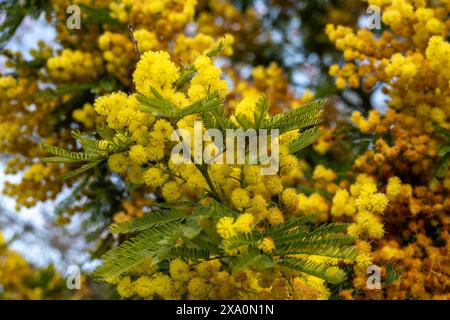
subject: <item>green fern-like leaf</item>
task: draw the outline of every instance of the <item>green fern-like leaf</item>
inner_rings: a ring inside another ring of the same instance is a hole
[[[217,94],[212,94],[194,103],[189,106],[180,110],[173,115],[178,118],[182,118],[189,115],[195,114],[199,114],[207,112],[213,109],[222,108],[223,108],[222,102],[219,98]]]
[[[99,156],[97,155],[89,155],[82,152],[72,152],[62,148],[45,144],[41,144],[41,148],[48,153],[52,154],[59,157],[63,158],[67,160],[86,161],[98,160]]]
[[[232,238],[230,238],[223,242],[227,249],[236,249],[242,246],[247,246],[256,248],[256,244],[261,240],[263,239],[265,235],[255,231],[245,235],[238,235]]]
[[[202,249],[211,253],[211,255],[219,255],[220,252],[219,247],[221,239],[216,233],[212,235],[208,232],[204,232],[199,235],[194,239],[190,240],[190,243],[192,243],[192,246],[199,249]]]
[[[251,250],[245,255],[239,255],[230,259],[229,264],[231,268],[234,272],[238,272],[247,268],[253,268],[258,271],[262,271],[266,269],[274,267],[276,264],[272,259],[272,258],[266,255],[262,254],[256,250]]]
[[[340,269],[336,267],[331,267],[324,263],[320,263],[305,259],[293,258],[286,258],[281,260],[276,264],[287,267],[291,269],[298,270],[306,273],[323,279],[328,282],[337,284],[343,282],[346,278],[346,274]]]
[[[186,66],[185,66],[179,77],[175,83],[176,90],[177,89],[181,89],[195,73],[197,71],[194,65],[190,64]],[[224,50],[225,46],[225,41],[221,40],[216,47],[207,52],[206,55],[210,58],[212,58],[220,54]]]
[[[447,171],[450,165],[450,153],[448,153],[440,159],[436,165],[435,171],[433,175],[433,177],[437,177],[440,178],[444,176],[444,175]]]
[[[184,260],[192,260],[196,261],[210,258],[211,254],[211,252],[202,248],[197,248],[185,246],[181,246],[183,247],[175,247],[169,250],[168,257],[171,258],[181,258]]]
[[[137,96],[138,100],[144,105],[140,107],[141,111],[150,113],[156,116],[163,116],[169,118],[174,118],[179,119],[189,115],[196,114],[200,114],[221,107],[223,108],[222,103],[217,94],[212,94],[182,109],[178,109],[175,105],[163,97],[153,88],[151,88],[154,97],[147,97],[140,95]]]
[[[152,87],[151,86],[151,90],[154,97],[147,97],[143,95],[136,95],[137,100],[141,103],[140,110],[144,112],[150,113],[156,116],[174,117],[174,113],[177,108],[173,103],[169,101],[159,94],[157,90]]]
[[[201,114],[202,119],[206,128],[209,129],[211,128],[218,129],[222,132],[226,132],[226,129],[236,129],[237,127],[235,123],[231,120],[229,116],[226,112],[222,105],[218,107],[207,112]]]
[[[91,162],[84,164],[84,165],[77,169],[64,174],[58,177],[59,179],[64,180],[74,177],[83,173],[99,165],[103,160],[99,160]]]
[[[168,255],[174,244],[170,240],[171,235],[179,231],[181,224],[177,222],[172,222],[156,226],[150,229],[145,230],[135,237],[110,250],[102,257],[105,261],[94,271],[93,276],[98,279],[104,279],[118,275],[141,263],[149,257],[153,257],[156,264]]]
[[[342,259],[354,260],[356,258],[357,252],[356,248],[352,246],[342,246],[342,247],[338,244],[322,245],[318,245],[296,242],[289,245],[283,245],[276,248],[276,254],[283,256],[297,254],[304,254],[321,256]]]
[[[112,141],[114,137],[114,130],[108,127],[108,126],[104,124],[96,127],[96,130],[99,135],[103,140]]]
[[[186,217],[186,212],[179,210],[173,209],[171,210],[162,210],[144,215],[144,216],[132,219],[130,222],[114,223],[109,228],[111,232],[120,234],[131,233],[144,230],[163,224],[170,222],[177,221],[183,221]]]
[[[319,135],[320,131],[318,127],[314,127],[301,132],[299,135],[295,140],[290,143],[288,147],[291,154],[293,154],[299,151],[313,143],[317,137]]]
[[[83,149],[85,154],[100,157],[106,157],[110,152],[113,153],[117,148],[112,143],[108,144],[106,148],[101,147],[100,141],[81,133],[81,132],[77,130],[72,132],[72,136],[78,141],[79,141]]]
[[[53,156],[55,157],[43,157],[39,159],[43,162],[50,163],[72,163],[81,162],[85,162],[88,160],[82,159],[70,159],[63,157],[57,156]]]
[[[287,233],[291,232],[292,230],[303,231],[309,231],[311,227],[305,224],[312,221],[317,217],[317,213],[308,215],[288,220],[284,223],[276,225],[266,230],[265,235],[274,238],[283,236]]]
[[[269,105],[268,96],[266,95],[262,95],[257,102],[254,114],[255,124],[255,129],[259,129],[262,125],[269,112]]]
[[[436,123],[433,123],[433,127],[438,134],[447,139],[450,140],[450,131],[443,128]]]
[[[278,129],[280,134],[293,130],[299,129],[304,129],[313,126],[318,125],[322,120],[320,117],[320,113],[326,100],[321,99],[304,105],[285,113],[281,113],[265,120],[264,123],[263,128],[270,129]]]
[[[198,207],[194,210],[194,214],[218,218],[226,216],[231,216],[235,217],[239,214],[238,213],[232,210],[223,204],[219,202],[216,200],[212,200],[209,206],[208,207],[202,206]]]
[[[355,239],[351,236],[347,235],[339,234],[331,232],[316,230],[313,231],[302,228],[297,228],[293,229],[288,229],[283,232],[272,237],[278,244],[293,244],[296,242],[300,243],[317,244],[321,244],[334,243],[337,245],[344,245],[353,243]]]

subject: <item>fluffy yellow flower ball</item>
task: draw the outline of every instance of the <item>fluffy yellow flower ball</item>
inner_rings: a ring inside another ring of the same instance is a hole
[[[236,232],[234,228],[234,218],[230,217],[223,217],[221,218],[220,218],[216,226],[217,231],[220,236],[224,239],[228,239],[233,237],[236,236]]]
[[[245,213],[239,216],[234,224],[234,229],[236,232],[243,233],[247,233],[251,232],[254,221],[254,216],[249,213]]]
[[[268,237],[266,237],[258,244],[258,248],[262,250],[263,252],[270,253],[274,251],[275,249],[275,243],[272,238]]]
[[[185,282],[189,281],[190,276],[189,270],[190,271],[189,265],[180,259],[176,259],[170,262],[169,270],[171,277],[176,281]]]

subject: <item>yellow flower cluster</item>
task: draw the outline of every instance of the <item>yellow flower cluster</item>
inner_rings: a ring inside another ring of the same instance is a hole
[[[389,96],[388,109],[383,116],[376,110],[370,110],[366,120],[360,112],[352,113],[352,120],[363,134],[372,134],[376,136],[373,146],[354,161],[354,169],[376,178],[377,184],[386,193],[389,203],[382,218],[385,228],[372,228],[372,235],[381,234],[383,229],[387,231],[384,239],[375,243],[373,254],[367,249],[368,257],[360,256],[360,262],[371,256],[374,264],[383,265],[394,262],[402,277],[377,293],[364,289],[365,276],[361,269],[353,284],[362,291],[360,298],[415,299],[445,299],[448,277],[445,272],[435,271],[445,268],[445,248],[448,244],[448,231],[449,189],[445,187],[449,169],[440,177],[432,179],[438,160],[439,137],[435,131],[435,124],[445,129],[450,129],[449,88],[449,43],[447,38],[449,30],[449,6],[447,1],[434,2],[402,0],[368,0],[369,4],[381,6],[382,22],[388,27],[378,36],[368,30],[361,29],[355,32],[349,27],[328,25],[326,31],[330,39],[343,54],[346,61],[342,66],[332,65],[328,73],[335,77],[338,89],[359,88],[359,82],[367,91],[379,83],[383,93]],[[368,196],[355,198],[351,192],[337,191],[333,199],[332,213],[337,216],[354,215],[362,209],[379,211],[385,207],[386,197],[372,193]],[[357,234],[371,218],[363,214],[349,230]],[[345,297],[358,297],[357,293],[346,292]],[[387,269],[382,266],[382,276],[386,276]],[[374,199],[380,202],[374,206]]]
[[[131,274],[109,280],[114,284],[120,297],[125,298],[131,298],[135,297],[147,299],[157,298],[168,299],[180,299],[184,297],[191,299],[267,299],[271,297],[275,299],[326,299],[331,295],[323,279],[301,273],[293,270],[290,275],[284,274],[285,270],[278,268],[260,273],[248,269],[232,274],[224,270],[218,259],[213,259],[191,264],[180,259],[175,259],[170,262],[168,275],[157,272],[151,264],[151,260],[145,262],[141,265],[134,268]],[[269,239],[265,245],[271,247]]]
[[[149,31],[146,29],[138,29],[133,34],[138,46],[137,50],[141,53],[143,53],[147,51],[154,51],[160,49],[161,49],[162,46],[158,39],[158,35],[153,32]]]
[[[198,56],[206,54],[209,51],[217,47],[217,42],[212,36],[200,33],[199,33],[192,37],[188,37],[184,35],[180,35],[176,38],[173,51],[174,55],[178,56],[180,60],[184,63],[190,63],[194,61]],[[232,45],[234,42],[234,37],[230,34],[226,34],[222,40],[225,44],[222,55],[229,56],[233,54],[233,50]]]
[[[215,66],[211,58],[202,55],[197,58],[194,63],[197,73],[191,80],[191,84],[188,91],[188,95],[192,102],[197,101],[209,95],[214,93],[218,93],[221,97],[225,97],[228,92],[228,85],[226,81],[220,78],[221,73],[221,69]]]
[[[124,23],[130,23],[134,26],[139,27],[143,27],[149,30],[154,30],[158,33],[167,37],[178,31],[182,30],[186,24],[192,20],[195,12],[195,7],[198,0],[189,0],[185,1],[177,0],[136,1],[124,0],[117,0],[109,4],[109,8],[113,17]]]
[[[82,108],[78,109],[76,109],[72,112],[72,116],[76,121],[81,123],[87,128],[93,128],[97,122],[99,122],[100,118],[95,111],[93,106],[89,103],[85,103]]]
[[[244,233],[245,234],[250,233],[252,229],[254,224],[254,218],[252,214],[248,213],[244,213],[237,218],[236,221],[231,217],[226,217],[220,218],[217,224],[217,231],[220,236],[224,239],[229,239],[235,236],[240,233]]]
[[[132,41],[124,34],[107,31],[98,38],[98,45],[102,53],[102,56],[106,63],[106,70],[110,73],[116,76],[126,85],[130,85],[129,74],[137,55]]]
[[[60,55],[51,58],[47,60],[46,67],[50,79],[60,82],[66,82],[75,81],[88,82],[94,80],[103,70],[103,62],[101,58],[89,52],[84,52],[77,50],[64,49]]]
[[[356,111],[352,113],[352,120],[358,128],[362,133],[367,133],[371,132],[384,133],[382,132],[386,130],[383,126],[379,126],[380,124],[380,115],[378,111],[376,110],[371,110],[367,119],[368,120],[365,120],[360,112]]]
[[[368,238],[377,239],[382,238],[384,231],[382,223],[377,215],[382,214],[388,205],[388,199],[386,195],[382,193],[377,193],[376,185],[373,179],[365,175],[359,175],[354,184],[350,186],[350,193],[344,189],[338,190],[333,198],[333,205],[330,213],[335,216],[349,215],[354,217],[355,222],[348,229],[349,234],[361,237],[367,236]]]
[[[298,98],[287,84],[288,83],[286,75],[281,67],[277,63],[273,62],[268,67],[256,66],[252,71],[252,81],[241,79],[239,75],[232,69],[227,70],[227,75],[230,76],[235,86],[233,91],[228,97],[230,103],[230,107],[240,113],[245,117],[252,119],[250,112],[254,107],[253,103],[261,96],[265,94],[268,96],[269,102],[271,109],[274,113],[285,111],[291,108],[295,108],[299,105],[309,102],[315,97],[311,92],[306,91],[302,97]]]
[[[306,275],[301,277],[296,277],[293,282],[293,287],[295,299],[302,300],[327,300],[331,294],[329,290],[325,284],[324,280],[310,275]]]
[[[313,150],[322,155],[326,154],[328,151],[332,146],[334,141],[335,129],[336,128],[328,128],[325,126],[321,126],[320,130],[320,134],[319,136],[313,144]]]
[[[150,51],[143,54],[136,67],[136,70],[133,75],[133,80],[136,86],[136,90],[140,93],[147,96],[152,96],[151,89],[152,87],[160,92],[165,97],[168,99],[174,99],[175,92],[173,86],[174,82],[179,78],[179,72],[178,68],[171,60],[170,55],[166,52],[161,51],[155,52]]]
[[[441,127],[449,128],[448,110],[449,74],[448,64],[450,45],[444,38],[449,33],[448,20],[448,7],[445,3],[429,4],[407,0],[389,1],[382,2],[374,0],[368,3],[381,6],[383,22],[390,27],[391,31],[384,31],[380,37],[376,37],[369,30],[361,29],[354,33],[352,29],[347,27],[328,25],[326,31],[331,41],[335,43],[336,47],[344,52],[344,57],[347,62],[343,66],[333,65],[329,71],[330,75],[335,76],[337,87],[343,90],[346,86],[357,89],[362,81],[366,89],[371,89],[379,80],[390,86],[384,90],[391,96],[390,106],[398,110],[407,109],[425,122],[426,126],[431,127],[431,122],[435,120]]]

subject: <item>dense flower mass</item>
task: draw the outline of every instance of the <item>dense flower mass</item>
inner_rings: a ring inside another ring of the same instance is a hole
[[[27,54],[7,50],[1,55],[5,65],[0,71],[0,151],[6,179],[2,192],[15,200],[16,210],[35,207],[39,202],[55,201],[55,221],[61,229],[81,219],[72,219],[76,213],[84,221],[80,233],[93,245],[92,258],[102,258],[102,263],[90,276],[111,289],[111,296],[126,299],[449,299],[450,157],[450,1],[403,0],[333,1],[314,2],[282,0],[253,3],[223,0],[80,0],[82,29],[70,30],[66,25],[68,0],[52,0],[43,11],[56,27],[56,43],[40,43]],[[12,251],[0,232],[0,298],[17,299],[63,298],[68,296],[61,275],[50,267],[42,270],[29,264],[20,254]],[[239,140],[231,152],[219,148],[218,138],[209,136],[211,128],[224,136],[229,129],[242,132],[278,129],[279,137],[270,136],[265,149],[279,160],[275,174],[262,174],[268,165],[261,153],[251,154],[250,148],[243,148],[245,162],[238,162]],[[381,29],[369,30],[356,20],[369,4],[381,8]],[[198,148],[223,162],[179,162],[173,152],[180,144],[190,160],[196,160]],[[382,289],[370,289],[367,280],[369,267],[380,267]],[[293,30],[300,22],[306,37],[300,41]],[[308,90],[299,90],[306,78],[311,78]],[[311,10],[322,16],[311,22]],[[0,216],[0,229],[9,228]],[[86,289],[74,298],[92,294]]]
[[[352,114],[352,120],[362,134],[373,134],[374,146],[358,157],[354,163],[354,169],[374,176],[386,191],[389,203],[384,199],[379,206],[387,209],[383,217],[385,224],[385,239],[379,242],[373,255],[375,263],[395,262],[403,275],[386,290],[385,297],[392,299],[419,298],[448,299],[449,272],[436,271],[445,268],[445,260],[448,255],[448,222],[449,205],[448,170],[445,164],[441,166],[443,153],[439,151],[443,132],[448,132],[450,121],[449,97],[450,89],[448,63],[450,45],[446,39],[449,33],[449,2],[402,1],[368,1],[381,7],[382,21],[390,28],[377,36],[367,30],[354,31],[350,28],[327,25],[327,34],[339,50],[343,51],[346,62],[343,66],[332,65],[329,74],[336,77],[336,85],[341,89],[362,87],[369,89],[379,86],[389,98],[388,109],[383,116],[376,110],[371,110],[365,118],[359,111]],[[341,192],[332,199],[341,204],[340,212],[347,210],[342,201],[348,196]],[[377,293],[376,297],[383,298],[383,293]],[[434,276],[440,277],[439,283],[435,281]],[[433,259],[434,263],[430,266],[429,259]]]

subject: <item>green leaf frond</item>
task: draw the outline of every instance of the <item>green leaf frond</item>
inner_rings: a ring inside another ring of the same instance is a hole
[[[285,258],[279,261],[278,260],[278,265],[284,266],[296,270],[301,271],[308,274],[321,278],[328,282],[337,284],[343,282],[346,278],[345,272],[338,268],[327,264],[313,261],[305,259],[293,258]]]
[[[298,137],[288,145],[289,153],[293,154],[299,151],[313,143],[319,134],[320,132],[319,127],[315,127],[311,128],[304,131],[300,133]]]
[[[196,238],[190,241],[191,242],[193,247],[207,251],[211,253],[211,255],[219,255],[220,251],[219,249],[219,245],[221,240],[217,235],[210,235],[210,233],[206,232],[203,233],[199,234]]]
[[[259,252],[255,250],[250,250],[246,255],[240,255],[230,258],[228,264],[229,262],[230,267],[234,272],[238,272],[247,268],[252,268],[258,271],[262,271],[266,269],[275,267],[275,263],[272,258]]]
[[[217,94],[212,94],[199,100],[185,108],[179,110],[176,114],[176,118],[182,118],[189,115],[205,113],[214,109],[221,108],[223,109],[223,105],[221,100]]]
[[[443,128],[436,123],[433,123],[433,127],[437,133],[448,140],[450,140],[450,130],[447,130]]]
[[[201,260],[210,258],[211,254],[211,252],[202,248],[198,248],[187,246],[182,246],[180,247],[175,247],[171,249],[170,250],[167,256],[173,259],[177,258],[181,258],[186,261],[191,260]]]
[[[345,233],[348,227],[348,224],[325,224],[318,227],[305,225],[305,223],[316,215],[312,215],[294,219],[283,224],[277,226],[267,231],[264,235],[269,236],[276,242],[276,255],[297,254],[312,254],[322,256],[333,257],[343,259],[354,259],[356,255],[356,248],[350,245],[354,244],[355,238],[346,234]]]
[[[217,94],[214,93],[207,96],[182,109],[177,108],[174,104],[159,94],[155,88],[150,88],[154,97],[147,97],[142,95],[138,95],[137,98],[141,104],[140,111],[150,113],[156,116],[163,116],[169,118],[181,119],[186,116],[194,114],[201,114],[210,111],[214,109],[223,108],[222,101]]]
[[[206,129],[212,129],[210,128],[218,129],[222,132],[226,132],[226,129],[237,129],[236,124],[230,119],[229,115],[221,104],[218,108],[213,108],[207,112],[201,114],[204,125]]]
[[[117,276],[142,262],[149,257],[156,257],[155,263],[161,260],[159,256],[163,257],[168,254],[173,246],[170,237],[181,230],[181,223],[174,221],[165,224],[156,226],[152,228],[145,230],[135,237],[110,250],[103,255],[104,262],[94,271],[93,276],[98,279],[106,279],[110,277]]]
[[[309,246],[312,245],[333,245],[337,246],[350,245],[356,241],[354,237],[346,235],[337,235],[331,234],[321,235],[317,235],[313,233],[309,234],[302,234],[294,233],[292,235],[275,240],[279,247],[286,246],[286,248],[292,248],[301,247],[305,245]]]
[[[216,200],[212,200],[208,207],[204,206],[200,206],[196,208],[195,207],[194,214],[199,215],[201,215],[218,218],[228,216],[237,217],[238,213],[232,210],[225,205],[220,202]]]
[[[264,237],[259,233],[255,232],[250,235],[239,235],[229,239],[223,241],[223,243],[221,247],[231,250],[236,249],[242,246],[246,245],[251,247],[255,247],[258,241],[259,241]]]
[[[154,203],[154,206],[161,209],[183,208],[188,208],[193,206],[197,203],[192,201],[186,200],[179,200],[177,201],[167,203],[157,202],[159,203]]]
[[[225,39],[221,39],[223,40],[220,40],[216,47],[207,52],[206,55],[210,58],[211,58],[215,57],[219,55],[224,51],[226,44],[226,43]]]
[[[150,87],[153,97],[149,97],[142,95],[136,95],[137,100],[142,104],[140,107],[140,111],[150,113],[156,116],[163,115],[169,117],[174,117],[174,113],[177,108],[174,104],[163,97],[159,93],[154,87]]]
[[[267,93],[259,98],[256,104],[256,106],[254,114],[255,123],[254,127],[255,129],[259,129],[263,125],[264,121],[268,115],[269,109],[269,103]]]
[[[41,148],[46,152],[54,155],[57,157],[49,157],[43,158],[43,161],[50,162],[79,162],[96,160],[100,159],[98,155],[91,155],[81,152],[74,152],[66,150],[66,149],[46,144],[41,144]]]
[[[77,130],[72,131],[72,136],[80,143],[83,150],[85,154],[100,157],[106,157],[110,152],[114,152],[116,148],[115,148],[114,144],[110,143],[103,144],[103,142],[96,139],[90,137],[84,134]]]
[[[59,179],[64,180],[74,177],[83,173],[99,165],[103,160],[96,160],[98,161],[93,161],[86,164],[74,170],[64,174],[58,177]]]
[[[305,228],[300,228],[298,227],[285,230],[274,235],[271,237],[278,243],[289,243],[293,241],[301,241],[311,243],[329,243],[333,239],[343,239],[350,244],[354,241],[354,238],[350,236],[341,233],[340,224],[332,224],[327,228],[318,228],[311,231]],[[332,230],[335,226],[336,231]]]
[[[109,128],[107,125],[103,124],[96,127],[96,130],[102,140],[112,141],[114,137],[115,134],[113,129]]]
[[[306,231],[310,230],[310,226],[305,224],[314,220],[317,216],[317,214],[312,214],[300,217],[291,219],[281,224],[276,225],[270,228],[269,227],[263,235],[273,237],[279,237],[296,230],[301,231]]]
[[[180,221],[184,220],[187,216],[185,211],[171,209],[173,210],[161,210],[154,212],[149,213],[141,217],[135,218],[128,222],[116,223],[112,224],[109,228],[112,233],[123,234],[146,230],[147,229],[174,221]]]
[[[356,259],[357,252],[356,247],[352,246],[343,246],[346,242],[344,239],[341,244],[338,240],[334,243],[330,244],[311,244],[303,242],[294,242],[290,244],[282,245],[276,248],[276,254],[281,256],[299,254],[303,254],[314,255],[333,258],[352,260]]]
[[[298,130],[307,128],[313,126],[318,125],[322,120],[320,116],[323,106],[327,100],[321,99],[309,103],[289,111],[290,112],[281,113],[269,118],[264,121],[263,128],[270,129],[278,129],[280,134],[293,130],[299,129]]]

